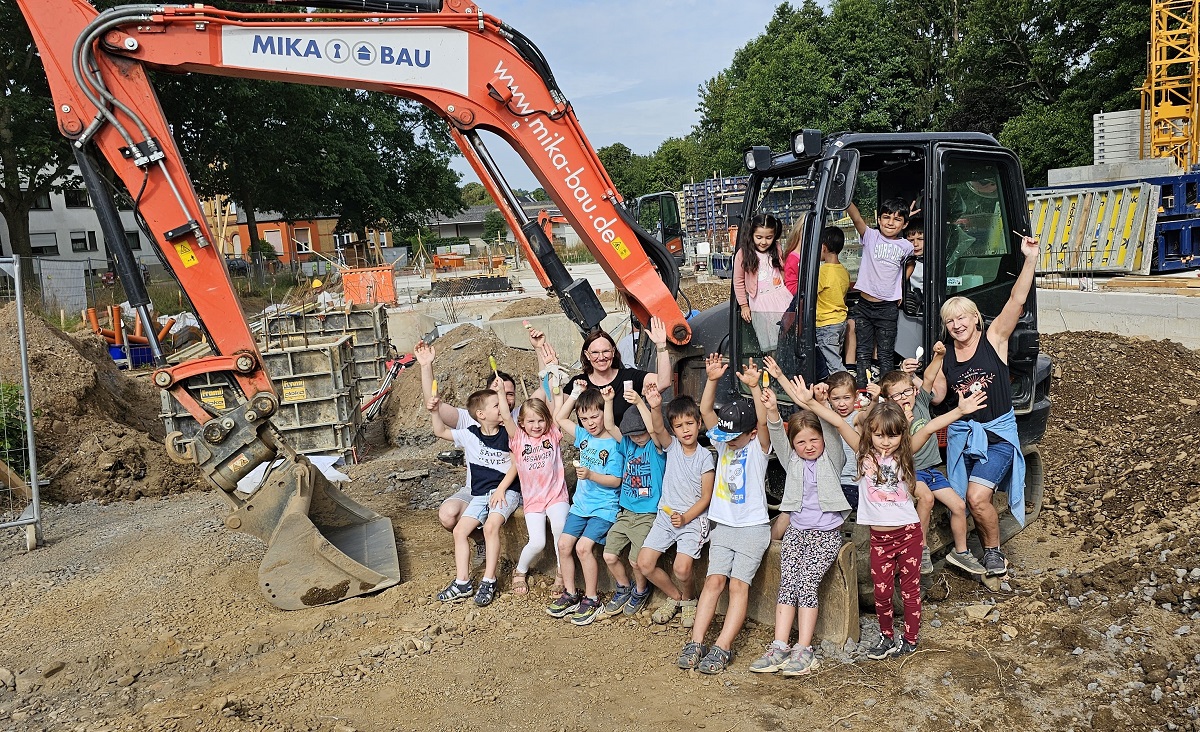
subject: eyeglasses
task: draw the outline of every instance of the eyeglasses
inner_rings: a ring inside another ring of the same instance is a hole
[[[915,389],[911,387],[904,391],[892,393],[889,398],[895,401],[899,401],[906,398],[912,397],[915,393]]]
[[[609,350],[597,351],[588,351],[587,355],[593,359],[611,359],[615,353],[610,348]]]

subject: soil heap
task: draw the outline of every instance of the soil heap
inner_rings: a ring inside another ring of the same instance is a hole
[[[731,285],[727,279],[715,282],[707,282],[681,287],[678,301],[683,309],[690,305],[692,309],[703,311],[720,304],[730,301]]]
[[[109,356],[103,339],[89,332],[67,336],[31,312],[25,316],[40,479],[51,480],[41,495],[48,500],[75,502],[91,499],[104,501],[166,495],[205,487],[196,468],[171,463],[163,444],[164,427],[157,417],[161,408],[157,389],[118,370]],[[21,374],[15,304],[0,309],[0,380],[20,384]]]
[[[438,395],[443,401],[456,406],[464,406],[469,395],[475,390],[486,387],[493,378],[488,356],[494,356],[499,370],[509,373],[517,379],[516,392],[518,403],[525,398],[526,391],[533,393],[538,386],[537,358],[532,351],[506,347],[492,332],[482,330],[471,325],[461,325],[433,342],[436,353],[433,369],[438,385]],[[392,444],[400,446],[428,447],[437,443],[431,432],[430,418],[422,397],[419,367],[414,367],[401,372],[394,387],[387,410],[387,431]]]
[[[490,317],[489,320],[498,320],[530,317],[544,315],[555,315],[563,313],[562,307],[556,297],[548,293],[544,298],[523,298],[512,302]]]

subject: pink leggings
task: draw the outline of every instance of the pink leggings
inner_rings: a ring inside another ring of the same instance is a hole
[[[920,570],[923,542],[920,524],[914,523],[899,528],[886,531],[871,529],[869,562],[873,582],[876,610],[882,634],[890,639],[894,637],[893,595],[897,570],[900,578],[900,588],[904,611],[904,628],[903,639],[913,645],[917,644],[922,608],[920,593]]]

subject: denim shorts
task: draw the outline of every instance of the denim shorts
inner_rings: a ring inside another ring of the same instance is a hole
[[[944,475],[939,471],[934,469],[915,470],[917,481],[923,482],[929,487],[931,491],[936,491],[942,489],[952,489],[952,486]]]
[[[486,522],[489,516],[494,513],[502,515],[506,522],[521,505],[521,496],[519,492],[514,490],[507,490],[505,494],[505,503],[494,509],[489,505],[495,492],[494,490],[483,496],[473,496],[461,517],[474,519],[482,525]]]
[[[609,531],[614,523],[599,517],[583,517],[573,513],[569,513],[561,533],[579,538],[587,538],[599,545],[604,545]]]
[[[965,463],[970,482],[982,485],[994,490],[1004,481],[1011,471],[1015,457],[1015,447],[1010,443],[1003,441],[988,444],[986,459],[975,459],[969,456],[965,456]]]

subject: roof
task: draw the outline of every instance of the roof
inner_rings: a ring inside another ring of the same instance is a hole
[[[289,221],[311,221],[321,219],[338,219],[338,215],[326,214],[322,213],[313,216],[295,217],[290,218],[286,217],[281,213],[276,211],[256,211],[255,215],[257,223],[261,224],[266,222]],[[244,224],[248,223],[244,210],[241,206],[237,206],[237,224]]]
[[[429,221],[431,225],[443,225],[482,224],[489,211],[498,210],[497,205],[489,203],[470,207],[455,215],[448,217],[436,215]],[[521,208],[529,219],[536,219],[538,212],[546,208],[554,215],[558,215],[559,211],[556,205],[551,201],[535,201],[521,200]]]

